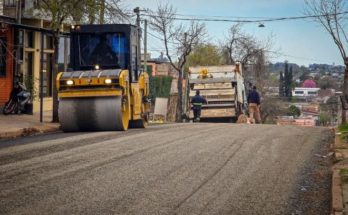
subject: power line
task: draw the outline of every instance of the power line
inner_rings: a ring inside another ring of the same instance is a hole
[[[274,53],[272,54],[280,55],[286,57],[297,59],[304,60],[308,60],[318,62],[322,62],[325,60],[321,60],[313,58],[303,57],[301,56],[297,56],[285,54],[281,52],[272,51],[268,50],[265,50],[265,52]],[[153,34],[149,32],[147,33],[154,38],[155,38],[163,42],[164,42],[164,39],[160,38],[160,37]],[[154,48],[150,51],[164,51],[165,53],[165,49],[158,48]],[[176,45],[177,45],[177,43],[171,42],[167,42]],[[172,51],[174,50],[169,50]]]
[[[227,19],[207,18],[199,18],[191,17],[193,18],[176,17],[170,18],[174,20],[185,21],[201,21],[218,22],[222,22],[243,23],[258,23],[279,21],[298,20],[308,19],[313,18],[317,18],[330,16],[334,16],[348,14],[348,11],[344,11],[339,13],[325,14],[313,15],[301,16],[281,17],[270,18],[266,18],[254,20],[247,20],[245,16],[243,19]],[[151,17],[155,17],[160,18],[160,16],[148,14],[143,14],[144,16]],[[173,15],[177,15],[179,14],[175,14]],[[187,15],[185,16],[189,16],[191,15]]]
[[[286,57],[295,58],[295,59],[308,60],[318,62],[322,62],[325,60],[320,60],[318,59],[305,57],[299,56],[297,56],[285,54],[281,52],[272,51],[268,50],[265,50],[265,52],[267,52],[279,55]]]
[[[153,34],[148,31],[147,34],[148,34],[154,38],[155,38],[162,41],[163,43],[164,41],[164,39],[159,37],[160,36],[157,36]],[[166,41],[170,44],[177,45],[181,45],[178,43],[172,42],[170,41]]]
[[[176,14],[174,15],[185,17],[194,17],[199,18],[197,17],[206,18],[225,18],[242,19],[269,19],[272,17],[248,17],[232,16],[228,16],[212,15],[208,15],[192,14]]]

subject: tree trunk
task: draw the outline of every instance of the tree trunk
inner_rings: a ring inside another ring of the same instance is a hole
[[[348,64],[344,65],[346,66],[344,75],[343,92],[343,101],[341,102],[346,102],[348,94]],[[344,124],[347,123],[346,114],[346,110],[344,109],[344,105],[342,105],[342,122],[340,123]]]
[[[59,45],[59,36],[58,34],[54,34],[53,38],[54,44],[54,50],[53,65],[53,69],[52,74],[53,80],[52,87],[53,87],[52,91],[53,103],[52,122],[59,122],[58,109],[59,102],[58,101],[58,94],[56,86],[56,79],[58,72],[58,63]]]
[[[178,94],[177,101],[176,118],[176,122],[182,122],[182,117],[183,109],[182,105],[183,91],[182,87],[183,83],[183,75],[182,68],[179,72],[178,82],[177,84]]]

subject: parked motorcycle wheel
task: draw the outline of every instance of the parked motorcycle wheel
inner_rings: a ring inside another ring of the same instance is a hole
[[[12,99],[6,103],[4,108],[3,109],[3,114],[6,115],[10,114],[16,111],[18,112],[18,103]]]

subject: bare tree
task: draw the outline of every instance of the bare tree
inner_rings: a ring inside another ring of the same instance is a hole
[[[222,43],[222,49],[228,54],[228,58],[227,62],[231,64],[235,64],[237,60],[238,61],[242,63],[246,63],[256,50],[258,50],[256,39],[246,33],[242,31],[242,25],[238,23],[238,24],[233,25],[229,30],[228,35]]]
[[[181,121],[183,112],[183,107],[182,103],[183,97],[183,70],[188,56],[204,37],[206,33],[205,26],[204,24],[192,21],[188,26],[181,24],[176,25],[174,18],[175,18],[176,14],[176,10],[173,6],[168,3],[160,4],[155,12],[152,12],[150,24],[152,29],[156,31],[162,35],[166,53],[167,58],[168,58],[171,65],[175,70],[178,74],[178,94],[176,114],[176,121]],[[173,54],[169,51],[172,47],[175,53]],[[178,57],[176,62],[175,57]]]
[[[78,10],[72,13],[74,22],[80,24],[84,23],[93,24],[118,23],[129,22],[130,16],[129,17],[130,12],[126,9],[121,6],[121,0],[82,0],[79,5]]]
[[[269,81],[269,74],[266,69],[265,55],[262,49],[261,51],[256,52],[254,68],[254,75],[256,83],[257,88],[258,87],[261,97],[265,97],[266,92],[267,90],[267,86],[269,86],[268,79]]]
[[[52,72],[53,80],[55,80],[58,72],[58,61],[59,39],[60,35],[62,26],[65,21],[71,17],[71,11],[76,11],[79,6],[83,0],[41,0],[40,9],[42,16],[50,18],[50,28],[52,29],[53,33],[52,37],[53,41],[54,49],[55,50],[53,58],[53,70]],[[56,88],[56,83],[57,82],[53,81],[53,105],[52,122],[59,122],[58,115],[58,96]]]
[[[233,64],[237,62],[237,61],[241,63],[245,72],[246,70],[246,65],[251,63],[255,63],[258,58],[260,53],[264,54],[270,50],[272,46],[272,42],[273,35],[270,35],[267,41],[261,41],[263,42],[258,41],[255,37],[246,33],[242,31],[242,25],[239,23],[230,27],[228,35],[223,42],[221,42],[222,51],[222,55],[223,55],[225,59],[225,63],[229,64]]]
[[[238,56],[236,56],[236,54],[238,47],[239,42],[244,36],[241,31],[241,24],[235,24],[229,29],[228,36],[224,42],[222,42],[222,48],[226,55],[227,54],[225,62],[226,61],[227,64],[235,64],[236,58],[240,57]]]
[[[280,99],[270,97],[266,97],[262,100],[260,111],[261,109],[261,115],[262,123],[270,122],[274,123],[277,116],[285,114],[286,112],[283,106],[285,105],[279,100]]]
[[[345,69],[343,87],[343,96],[347,101],[348,95],[348,66],[347,49],[348,44],[347,25],[348,16],[347,12],[346,0],[305,0],[307,7],[307,13],[313,16],[316,21],[320,23],[329,34],[333,40],[337,47],[341,55],[344,64],[346,68]],[[346,114],[346,110],[342,109],[342,123],[347,123]]]

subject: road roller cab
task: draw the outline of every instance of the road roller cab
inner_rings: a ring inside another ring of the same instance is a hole
[[[112,24],[108,25],[83,25],[72,27],[70,42],[70,67],[72,71],[59,73],[57,77],[57,83],[59,103],[59,117],[62,129],[65,131],[83,131],[126,130],[130,127],[135,127],[144,128],[147,124],[150,105],[148,100],[149,86],[149,79],[147,73],[140,71],[140,56],[138,52],[138,31],[136,26],[123,24]]]

